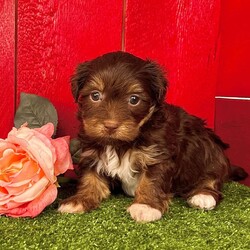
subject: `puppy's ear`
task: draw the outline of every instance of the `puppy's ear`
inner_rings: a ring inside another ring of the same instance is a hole
[[[143,68],[144,79],[148,84],[155,100],[157,101],[157,104],[162,104],[165,100],[168,84],[165,74],[161,66],[155,62],[154,62],[150,60],[146,60],[146,62]]]
[[[79,94],[80,90],[82,89],[85,83],[88,79],[90,75],[90,71],[89,67],[90,63],[89,61],[82,63],[78,65],[74,74],[71,78],[71,90],[74,98],[77,103],[79,96]]]

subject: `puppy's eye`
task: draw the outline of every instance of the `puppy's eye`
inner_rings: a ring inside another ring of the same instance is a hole
[[[140,98],[136,95],[131,95],[129,99],[129,104],[135,106],[139,104],[140,100]]]
[[[101,101],[102,99],[102,94],[98,91],[93,91],[90,95],[90,99],[95,102]]]

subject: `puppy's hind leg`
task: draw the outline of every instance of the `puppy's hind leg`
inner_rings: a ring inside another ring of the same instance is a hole
[[[58,211],[62,213],[80,213],[89,211],[98,207],[101,201],[109,196],[110,194],[109,186],[107,180],[103,176],[99,176],[95,171],[90,170],[84,173],[77,190],[76,194],[62,201],[59,207]]]
[[[203,180],[200,184],[187,195],[187,201],[190,206],[196,208],[206,210],[210,210],[214,209],[219,201],[221,200],[222,196],[220,190],[221,183],[217,180],[208,179],[207,180]]]
[[[203,160],[203,166],[200,166],[200,170],[204,170],[199,174],[198,179],[194,187],[188,194],[187,197],[188,204],[192,207],[207,210],[211,210],[215,208],[218,203],[222,198],[221,190],[223,183],[229,178],[230,170],[229,160],[227,158],[224,154],[222,148],[217,145],[212,143],[206,145],[205,143],[204,148],[206,149],[205,153],[205,157]]]

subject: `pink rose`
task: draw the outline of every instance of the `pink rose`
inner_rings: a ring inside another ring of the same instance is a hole
[[[57,180],[56,176],[63,173],[69,169],[73,169],[72,161],[69,151],[69,137],[64,137],[53,139],[51,137],[54,131],[53,123],[49,123],[40,128],[30,130],[25,123],[20,129],[13,128],[9,133],[7,139],[0,139],[0,215],[5,215],[13,217],[34,217],[41,213],[45,207],[52,203],[57,198]]]

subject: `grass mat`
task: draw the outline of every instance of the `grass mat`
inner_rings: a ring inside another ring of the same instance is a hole
[[[223,189],[224,199],[215,210],[206,212],[188,207],[185,201],[179,198],[174,198],[169,213],[166,213],[161,220],[152,223],[144,224],[135,223],[125,211],[133,199],[120,195],[113,196],[102,203],[100,208],[89,213],[83,214],[61,214],[57,213],[58,200],[46,209],[41,215],[34,219],[26,218],[16,218],[0,217],[0,249],[61,249],[133,249],[192,249],[240,249],[238,250],[250,249],[250,188],[236,183],[227,183]],[[65,196],[67,187],[60,188],[59,199]]]

